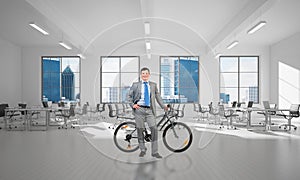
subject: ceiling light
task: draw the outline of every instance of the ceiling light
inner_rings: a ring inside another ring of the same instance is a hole
[[[151,49],[151,45],[150,42],[146,42],[146,49],[149,50]]]
[[[151,54],[149,53],[147,53],[147,58],[150,59],[151,59]]]
[[[266,21],[261,21],[247,31],[248,34],[251,34],[255,32],[261,28],[265,25],[266,25]]]
[[[145,34],[148,35],[150,34],[150,23],[149,22],[145,22],[144,24]]]
[[[78,56],[82,59],[85,59],[85,56],[83,54],[80,53],[76,55]]]
[[[60,45],[69,50],[73,49],[68,45],[62,41],[60,41],[59,44]]]
[[[219,53],[216,53],[215,56],[216,60],[217,59],[223,54]]]
[[[49,33],[34,23],[32,22],[33,23],[29,23],[29,25],[40,32],[45,35],[49,35]]]
[[[237,45],[239,42],[238,41],[234,41],[226,47],[228,48],[226,49],[230,49]]]

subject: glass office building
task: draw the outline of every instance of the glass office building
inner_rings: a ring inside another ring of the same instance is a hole
[[[50,57],[52,58],[43,58],[42,63],[42,80],[43,78],[42,87],[42,96],[43,101],[47,101],[58,102],[62,99],[62,97],[67,101],[73,101],[80,98],[79,90],[77,93],[76,90],[75,81],[76,79],[74,71],[71,65],[67,65],[63,66],[64,68],[62,72],[61,71],[63,63],[60,58],[56,58]],[[76,73],[76,69],[75,67],[75,71]]]
[[[67,66],[62,73],[61,77],[62,81],[62,97],[65,97],[66,100],[75,100],[75,94],[74,90],[75,90],[74,74],[70,67],[71,66]]]
[[[185,96],[186,97],[188,102],[198,102],[198,88],[199,84],[198,77],[198,61],[186,59],[180,59],[179,62],[179,67],[180,71],[179,76],[179,90],[180,94]]]
[[[166,103],[191,102],[198,102],[198,88],[199,84],[198,63],[198,57],[187,57],[189,58],[181,57],[162,57],[160,66],[161,74],[161,92],[163,99]]]
[[[42,63],[43,77],[43,97],[49,101],[58,102],[60,99],[60,61],[58,58],[57,60],[53,59],[43,59]]]

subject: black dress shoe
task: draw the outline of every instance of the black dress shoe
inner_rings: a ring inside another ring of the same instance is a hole
[[[139,155],[139,157],[145,157],[143,156],[147,153],[145,151],[141,151]]]
[[[152,154],[152,158],[153,157],[161,159],[163,157],[158,153],[154,153],[156,154]]]

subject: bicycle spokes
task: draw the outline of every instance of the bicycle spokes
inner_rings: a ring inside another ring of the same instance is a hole
[[[123,122],[125,123],[121,123],[116,129],[114,133],[114,141],[116,146],[121,150],[125,152],[132,152],[138,149],[138,143],[136,127],[134,122]]]
[[[172,151],[175,152],[180,152],[184,151],[189,148],[190,144],[191,146],[193,136],[192,135],[190,128],[185,124],[180,122],[174,122],[167,126],[163,133],[163,141],[167,148]]]

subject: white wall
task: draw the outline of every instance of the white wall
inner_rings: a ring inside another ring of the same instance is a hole
[[[277,43],[271,46],[271,66],[270,70],[271,74],[271,84],[270,84],[272,91],[270,91],[270,97],[273,102],[277,103],[280,107],[284,108],[288,108],[288,104],[295,103],[300,103],[300,49],[299,51],[300,43],[300,32],[296,34]],[[283,63],[289,67],[292,72],[292,77],[285,78],[283,77],[279,77],[279,65],[278,67],[279,62]],[[279,93],[280,85],[279,81],[285,84],[283,88],[289,88],[285,90],[281,89]]]
[[[20,48],[5,40],[0,37],[0,64],[1,62],[0,69],[0,102],[4,102],[9,103],[10,106],[16,106],[18,102],[22,102],[22,82],[21,75],[22,71],[21,64],[21,50]]]

